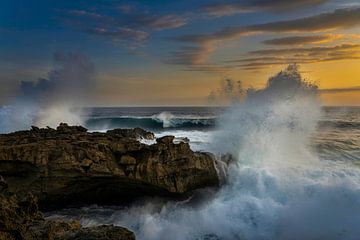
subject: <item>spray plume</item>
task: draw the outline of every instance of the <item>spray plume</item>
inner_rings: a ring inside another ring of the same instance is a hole
[[[296,66],[291,65],[284,71],[269,79],[268,84],[264,89],[251,92],[243,103],[234,104],[222,117],[218,133],[214,137],[213,145],[217,151],[233,153],[237,161],[229,166],[226,184],[210,199],[202,204],[194,206],[187,202],[178,203],[153,201],[119,210],[111,211],[111,215],[103,217],[104,209],[100,208],[86,212],[81,212],[81,222],[88,226],[107,223],[125,226],[136,232],[137,239],[172,239],[176,240],[195,239],[300,239],[357,239],[360,234],[358,224],[360,220],[360,172],[358,168],[338,163],[318,159],[309,146],[309,139],[315,128],[320,114],[320,104],[317,97],[315,86],[302,80]]]
[[[29,128],[31,125],[56,127],[60,122],[66,122],[70,124],[83,124],[82,113],[80,107],[87,102],[93,93],[95,82],[95,74],[94,67],[90,60],[79,53],[63,53],[59,52],[54,54],[54,69],[49,72],[47,79],[40,79],[36,82],[22,81],[20,87],[20,93],[14,101],[5,107],[1,108],[0,115],[1,120],[0,127],[0,132],[6,132]]]

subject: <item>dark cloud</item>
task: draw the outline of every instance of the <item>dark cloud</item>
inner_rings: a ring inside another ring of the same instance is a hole
[[[262,50],[250,51],[249,54],[256,55],[262,55],[260,56],[267,55],[275,55],[294,54],[298,54],[305,53],[311,56],[312,55],[317,55],[325,53],[333,53],[342,51],[347,50],[351,50],[358,49],[360,48],[360,44],[341,44],[341,45],[322,47],[299,48],[295,48],[275,49],[268,49]]]
[[[308,64],[312,63],[334,61],[354,59],[360,59],[360,44],[344,44],[340,45],[325,47],[297,48],[270,49],[251,51],[247,55],[254,55],[258,57],[243,58],[236,60],[226,61],[232,63],[239,63],[238,67],[249,70],[258,69],[274,65],[284,65],[290,63]]]
[[[63,19],[64,23],[78,30],[98,36],[105,37],[114,41],[122,43],[124,46],[134,48],[142,45],[148,38],[151,32],[177,28],[187,24],[187,18],[173,14],[154,15],[146,12],[135,13],[131,7],[122,5],[123,6],[113,6],[112,10],[116,13],[108,14],[103,14],[92,11],[82,10],[63,10],[64,17]]]
[[[324,34],[322,35],[301,36],[298,36],[282,37],[280,38],[270,39],[262,42],[265,44],[270,45],[293,45],[312,44],[316,44],[330,42],[341,38],[344,36],[337,34]]]
[[[90,99],[94,96],[95,86],[95,69],[93,63],[85,56],[79,53],[66,53],[58,52],[54,54],[54,67],[48,74],[47,78],[40,79],[36,82],[26,81],[21,82],[18,96],[11,102],[7,104],[7,107],[0,112],[0,132],[6,132],[21,129],[26,129],[35,124],[41,126],[50,126],[55,127],[61,122],[67,122],[70,124],[83,124],[82,112],[79,107],[88,104]],[[80,109],[78,111],[74,108]]]
[[[54,69],[49,72],[47,79],[40,79],[36,82],[22,81],[20,86],[21,94],[17,97],[23,101],[34,101],[38,104],[51,104],[58,101],[67,102],[71,101],[79,103],[80,99],[85,101],[92,94],[95,87],[95,69],[93,63],[85,56],[80,53],[70,53],[56,52],[54,55]]]
[[[229,27],[213,33],[208,34],[185,35],[172,39],[178,41],[192,44],[196,44],[193,50],[192,49],[191,59],[182,62],[191,62],[192,58],[198,60],[192,64],[204,64],[210,55],[222,41],[229,40],[233,40],[250,34],[273,33],[283,33],[304,32],[308,33],[313,32],[319,32],[340,29],[344,29],[360,25],[360,8],[346,8],[344,9],[338,9],[332,12],[325,13],[309,17],[295,19],[293,20],[278,21],[267,23],[236,27]]]
[[[353,86],[355,87],[343,88],[336,88],[324,89],[320,89],[319,92],[325,94],[329,94],[334,93],[334,94],[338,93],[355,92],[360,92],[360,86]]]
[[[313,32],[333,30],[341,28],[348,28],[356,26],[360,24],[360,8],[346,8],[344,9],[336,9],[335,11],[321,14],[310,17],[308,17],[291,20],[280,21],[262,24],[253,25],[246,28],[245,29],[249,31],[272,32]]]
[[[323,4],[330,0],[295,0],[291,1],[287,0],[249,0],[247,1],[221,1],[221,3],[217,3],[208,5],[204,7],[203,11],[205,11],[208,15],[217,17],[228,16],[240,13],[256,11],[261,11],[261,10],[278,12],[280,11],[291,10],[308,7],[312,7]]]
[[[183,17],[172,14],[167,14],[169,15],[151,16],[146,16],[142,18],[133,19],[136,21],[137,19],[138,23],[138,26],[144,26],[157,30],[171,29],[180,27],[186,24],[187,20]]]
[[[119,42],[126,46],[130,48],[135,48],[141,46],[147,39],[149,35],[148,33],[140,30],[135,30],[127,28],[118,28],[113,30],[108,28],[95,28],[93,29],[88,29],[87,32],[92,34],[95,35],[108,38],[115,42]]]

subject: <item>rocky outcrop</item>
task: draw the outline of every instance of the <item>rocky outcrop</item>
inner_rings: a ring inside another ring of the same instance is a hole
[[[78,230],[65,232],[66,233],[62,234],[58,240],[100,240],[98,239],[105,240],[130,240],[135,239],[134,234],[126,229],[126,228],[119,227],[111,225],[102,225],[100,226],[88,228],[82,228]]]
[[[38,211],[36,200],[33,195],[29,194],[26,198],[20,200],[14,195],[8,192],[7,188],[0,187],[0,240],[86,240],[98,239],[109,240],[134,240],[135,238],[134,234],[125,228],[113,226],[105,226],[105,225],[92,228],[82,228],[79,222],[76,221],[68,222],[61,220],[45,220],[41,212]]]
[[[30,192],[38,198],[41,207],[59,207],[70,204],[79,203],[105,203],[118,204],[126,202],[140,196],[149,195],[176,197],[186,196],[196,189],[209,186],[217,186],[219,182],[213,155],[208,153],[193,152],[190,148],[188,143],[181,142],[177,144],[173,143],[174,137],[168,136],[158,139],[156,144],[148,145],[139,142],[138,138],[154,139],[154,134],[138,128],[130,130],[118,129],[112,130],[105,133],[89,133],[84,127],[61,125],[56,129],[42,129],[34,127],[28,131],[21,131],[9,134],[0,135],[0,173],[6,180],[10,190],[20,196]]]

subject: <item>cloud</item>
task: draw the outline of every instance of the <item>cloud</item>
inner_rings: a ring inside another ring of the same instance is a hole
[[[95,67],[89,58],[79,53],[66,53],[58,52],[54,54],[54,67],[48,74],[47,79],[40,79],[36,82],[24,81],[21,82],[18,96],[4,108],[0,108],[0,132],[6,132],[28,128],[34,124],[41,126],[50,126],[55,127],[61,122],[67,122],[70,124],[83,124],[83,117],[81,107],[89,103],[89,101],[94,95],[96,85],[95,78]]]
[[[120,42],[123,46],[133,48],[141,46],[144,44],[152,32],[170,29],[178,28],[186,24],[187,24],[187,18],[174,14],[152,14],[145,11],[143,12],[136,13],[134,8],[125,4],[120,6],[112,6],[114,12],[108,12],[105,14],[91,11],[74,9],[72,10],[66,10],[62,11],[63,15],[63,22],[68,25],[77,30],[97,36],[106,38],[116,42]]]
[[[338,34],[325,34],[321,35],[301,36],[294,36],[277,38],[266,40],[261,43],[263,43],[269,45],[293,45],[314,44],[318,44],[330,42],[340,39],[344,37],[344,35]]]
[[[86,101],[90,97],[95,87],[95,69],[93,63],[85,56],[80,53],[70,53],[56,52],[53,57],[54,63],[54,69],[49,72],[47,79],[39,79],[36,83],[27,81],[22,81],[20,86],[21,92],[20,96],[18,98],[27,102],[30,101],[34,101],[42,105],[55,103],[59,101],[64,102],[79,103],[80,100]]]
[[[90,33],[94,35],[105,37],[110,39],[114,41],[115,42],[119,42],[126,46],[130,48],[135,48],[141,46],[147,39],[149,35],[148,33],[143,31],[130,29],[131,28],[117,28],[113,30],[104,28],[95,28],[93,29],[88,29],[87,33]]]
[[[165,62],[171,64],[188,65],[203,65],[203,64],[206,60],[209,54],[211,54],[215,49],[213,45],[211,44],[201,44],[203,45],[195,46],[185,46],[180,48],[180,50],[169,53],[171,54],[170,58]]]
[[[358,49],[360,48],[360,44],[355,44],[349,43],[347,44],[343,44],[334,46],[322,47],[299,48],[294,48],[274,49],[268,49],[262,50],[250,51],[249,54],[256,55],[262,55],[260,56],[267,55],[273,55],[294,54],[300,54],[305,53],[309,55],[317,55],[325,53],[333,53],[346,50],[351,50]]]
[[[205,6],[203,10],[207,15],[214,17],[219,17],[235,15],[235,14],[242,13],[250,12],[252,11],[250,8],[242,6],[241,4],[228,4],[225,3],[221,4],[216,4]]]
[[[341,88],[336,88],[324,89],[320,89],[319,92],[323,94],[334,94],[338,93],[355,92],[360,92],[360,86],[353,86],[355,87]]]
[[[285,0],[251,0],[253,1],[247,0],[249,1],[233,2],[235,1],[228,2],[224,1],[220,3],[215,4],[211,4],[204,7],[202,10],[210,16],[217,17],[229,16],[240,13],[258,11],[271,11],[276,12],[288,10],[292,10],[301,8],[312,7],[323,4],[330,0],[297,0],[293,1]]]
[[[102,18],[103,16],[97,13],[87,11],[83,10],[79,10],[73,9],[74,10],[69,10],[66,12],[70,15],[80,17],[99,18]]]
[[[169,15],[151,16],[146,16],[142,18],[135,19],[133,20],[138,21],[138,25],[146,26],[152,28],[156,30],[160,30],[178,28],[186,24],[187,20],[183,17],[172,14],[167,14]]]
[[[268,23],[258,24],[246,26],[232,27],[225,28],[219,31],[209,34],[205,34],[185,35],[174,38],[172,40],[195,45],[194,49],[199,51],[193,51],[191,55],[191,59],[201,59],[201,61],[193,62],[193,64],[205,64],[211,53],[212,53],[222,41],[237,39],[241,37],[253,34],[272,33],[285,33],[304,32],[308,33],[313,32],[321,32],[354,27],[360,25],[360,8],[347,8],[343,9],[338,9],[332,12],[323,13],[318,15],[290,20],[270,22]],[[195,55],[201,56],[197,58]],[[190,58],[187,62],[191,62]]]
[[[343,44],[339,45],[324,47],[294,48],[272,49],[267,49],[261,50],[251,51],[246,55],[256,56],[254,57],[243,58],[235,60],[227,61],[229,63],[238,63],[237,67],[244,69],[249,70],[259,69],[274,65],[283,65],[293,63],[305,64],[323,62],[344,60],[355,59],[360,59],[360,44]]]

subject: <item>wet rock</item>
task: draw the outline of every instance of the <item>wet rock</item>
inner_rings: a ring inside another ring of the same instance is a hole
[[[164,136],[160,138],[158,138],[157,137],[156,142],[162,144],[169,144],[173,143],[174,138],[176,137],[173,136]]]
[[[135,239],[135,237],[133,233],[129,231],[125,228],[116,226],[108,225],[101,225],[103,226],[99,226],[90,228],[84,228],[72,232],[68,232],[59,237],[58,237],[54,240],[99,240],[97,239],[106,240],[131,240]]]
[[[119,240],[117,239],[131,240],[135,239],[134,234],[125,228],[112,226],[103,226],[91,228],[82,228],[79,222],[75,221],[68,222],[61,220],[45,220],[42,214],[38,209],[35,197],[30,193],[25,199],[20,200],[14,195],[9,192],[5,193],[0,193],[0,240],[66,240],[85,239],[89,240],[94,239]]]
[[[136,159],[133,157],[126,155],[122,155],[124,156],[121,156],[120,160],[120,164],[129,165],[135,165],[136,163]]]
[[[60,123],[60,125],[56,128],[58,129],[56,129],[58,133],[73,133],[77,134],[75,133],[87,132],[87,129],[81,126],[69,126],[68,124],[64,123]]]
[[[39,129],[0,135],[0,174],[6,179],[9,190],[22,197],[26,195],[29,191],[39,199],[39,205],[43,208],[57,208],[78,203],[120,204],[144,196],[186,197],[198,188],[218,186],[219,180],[215,165],[215,160],[212,154],[192,151],[187,143],[181,142],[177,144],[173,143],[174,137],[168,136],[157,139],[157,143],[150,145],[143,144],[137,140],[139,135],[146,137],[153,137],[152,133],[140,129],[124,130],[117,129],[102,133],[88,133],[85,128],[62,124],[56,129]]]
[[[114,135],[122,137],[137,139],[144,139],[151,140],[155,139],[155,135],[153,133],[140,128],[136,128],[132,129],[118,129],[108,130],[107,133],[111,135]]]

